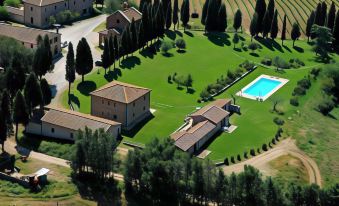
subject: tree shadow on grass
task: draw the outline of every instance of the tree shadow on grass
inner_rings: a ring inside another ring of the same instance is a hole
[[[283,48],[289,52],[291,53],[292,51],[288,46],[284,45],[283,44]]]
[[[84,82],[80,82],[77,86],[77,90],[82,94],[86,96],[89,96],[89,93],[93,91],[97,88],[96,83],[92,81],[82,81]]]
[[[300,53],[304,53],[304,49],[300,47],[296,46],[292,47],[295,48],[293,49]]]
[[[183,35],[180,31],[176,30],[175,32],[178,36],[182,37]]]
[[[224,46],[225,45],[230,46],[231,44],[229,40],[228,41],[229,35],[225,33],[209,33],[204,35],[207,36],[210,41],[216,45],[220,46]]]
[[[154,48],[150,48],[153,46],[149,46],[151,47],[146,48],[139,52],[143,57],[153,59],[155,54],[156,54],[156,50]]]
[[[178,53],[182,54],[186,53],[186,50],[182,49],[178,49],[177,52]]]
[[[267,39],[259,37],[255,37],[255,38],[259,43],[267,48],[272,51],[274,51],[274,49],[270,41]]]
[[[166,53],[162,53],[163,56],[166,57],[171,57],[175,56],[171,53],[167,52]]]
[[[190,94],[194,94],[196,91],[192,88],[187,88],[187,89],[186,93]]]
[[[151,113],[150,112],[149,116],[140,122],[130,130],[128,131],[122,131],[122,135],[127,136],[125,137],[133,138],[146,124],[154,118],[154,115]]]
[[[121,68],[126,69],[124,68],[128,69],[131,69],[135,67],[136,65],[140,65],[141,63],[140,58],[136,56],[132,56],[128,57],[121,61]]]
[[[174,40],[176,39],[176,32],[175,32],[171,30],[167,30],[165,33],[165,34],[169,39]]]
[[[186,30],[184,33],[190,37],[194,37],[193,33],[191,33],[191,32]]]
[[[272,39],[270,39],[270,41],[273,47],[274,48],[282,53],[284,53],[284,51],[281,45],[276,41]]]
[[[70,93],[69,98],[71,104],[75,104],[79,109],[80,107],[80,102],[78,97],[73,94],[71,94]]]
[[[243,51],[239,48],[233,48],[234,51],[238,52],[242,52]]]
[[[256,52],[251,52],[250,55],[255,57],[259,57],[259,54],[255,53]]]
[[[119,76],[120,78],[122,75],[122,73],[120,69],[118,68],[116,68],[112,71],[108,71],[104,76],[107,81],[110,82],[114,80],[117,80]]]

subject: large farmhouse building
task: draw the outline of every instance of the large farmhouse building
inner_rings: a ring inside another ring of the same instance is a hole
[[[230,99],[220,99],[213,102],[191,114],[190,114],[186,120],[187,125],[180,130],[172,134],[171,137],[175,142],[175,145],[180,149],[191,154],[195,153],[201,149],[207,141],[217,133],[221,131],[223,127],[227,127],[231,124],[229,122],[230,112],[233,106]],[[234,107],[238,108],[237,106]]]
[[[7,11],[8,11],[11,19],[17,22],[22,23],[29,26],[41,28],[45,28],[50,26],[49,17],[54,16],[59,13],[63,11],[68,10],[72,12],[76,12],[81,15],[89,15],[92,9],[93,0],[23,0],[23,7],[19,8],[7,7]]]
[[[43,38],[46,34],[49,38],[53,57],[61,53],[61,34],[56,33],[38,29],[30,28],[26,27],[14,26],[8,24],[0,23],[0,36],[5,36],[13,38],[20,42],[27,48],[31,48],[33,49],[37,47],[37,38],[39,35]]]
[[[99,44],[101,47],[104,42],[104,39],[109,37],[112,36],[116,36],[120,37],[125,28],[131,24],[133,20],[133,18],[137,25],[141,21],[142,15],[138,10],[133,7],[131,7],[124,10],[125,11],[118,10],[106,18],[106,29],[102,31],[99,32]]]
[[[38,135],[46,137],[61,139],[69,140],[74,141],[77,130],[83,130],[87,127],[92,130],[102,129],[112,135],[116,138],[120,137],[121,131],[121,124],[117,122],[77,112],[58,108],[50,107],[42,117],[38,115],[30,121],[25,130],[26,133]]]
[[[130,130],[136,125],[151,115],[150,108],[150,94],[151,90],[149,89],[133,85],[117,81],[114,81],[90,93],[91,97],[91,115],[119,122],[122,124],[122,129],[126,130]]]

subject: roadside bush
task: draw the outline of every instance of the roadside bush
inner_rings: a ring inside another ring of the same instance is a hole
[[[227,71],[227,76],[231,81],[232,79],[232,81],[236,79],[236,77],[235,73],[234,73],[230,70]]]
[[[240,163],[241,160],[241,157],[238,153],[237,158],[237,159]]]
[[[167,79],[168,83],[172,84],[170,83],[172,83],[172,78],[170,74]]]
[[[252,156],[255,156],[255,151],[256,150],[252,149],[251,148],[250,153]]]
[[[206,90],[208,89],[204,89],[200,94],[201,99],[206,100],[210,98],[210,95],[208,91]]]
[[[225,158],[224,160],[224,164],[227,165],[229,165],[229,161],[228,158]]]
[[[234,163],[235,163],[235,160],[233,156],[231,156],[231,162]]]
[[[299,102],[297,97],[292,97],[290,100],[290,104],[294,106],[299,106]]]
[[[262,150],[265,151],[269,150],[268,149],[267,146],[267,144],[263,144],[262,146]]]
[[[178,38],[175,42],[176,47],[180,50],[178,51],[185,49],[186,49],[186,41],[185,43],[184,39],[180,38],[179,40]]]
[[[244,153],[244,158],[247,159],[248,158],[248,154],[246,150]]]
[[[275,123],[280,126],[284,124],[284,120],[279,118],[280,117],[276,117],[273,119],[274,123]]]
[[[236,78],[237,78],[241,77],[244,72],[242,68],[238,68],[236,69],[234,74]]]
[[[257,153],[260,154],[260,148],[257,148]]]
[[[326,95],[321,101],[318,105],[317,107],[318,111],[322,113],[322,114],[326,116],[334,109],[335,105],[333,100],[332,97]]]
[[[5,7],[0,6],[0,21],[5,21],[9,19],[9,15]]]
[[[274,137],[271,142],[273,142],[271,143],[275,145],[276,143],[276,139]]]
[[[272,65],[272,59],[268,57],[264,57],[266,58],[262,59],[261,63],[265,65],[270,66]]]
[[[252,70],[255,66],[255,64],[254,63],[247,60],[246,60],[238,66],[240,66],[240,67],[244,68],[248,71]]]
[[[5,0],[3,4],[6,6],[14,7],[19,8],[20,4],[21,4],[20,0]]]

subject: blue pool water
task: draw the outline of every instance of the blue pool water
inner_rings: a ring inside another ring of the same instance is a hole
[[[268,79],[263,77],[261,78],[249,87],[244,91],[242,92],[245,94],[257,97],[264,97],[279,85],[281,84],[281,82],[277,80]]]

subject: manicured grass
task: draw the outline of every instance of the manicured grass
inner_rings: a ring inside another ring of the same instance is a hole
[[[242,116],[235,115],[231,116],[231,122],[239,127],[233,134],[223,134],[214,141],[207,148],[213,152],[208,156],[214,160],[221,160],[226,157],[242,154],[252,148],[257,148],[271,140],[278,128],[273,122],[273,118],[279,115],[271,112],[273,98],[279,98],[283,100],[277,107],[285,113],[284,118],[295,113],[296,108],[289,105],[289,100],[296,82],[308,74],[310,68],[320,64],[315,61],[310,45],[303,41],[298,41],[296,49],[291,47],[292,42],[286,40],[284,48],[279,43],[263,41],[262,49],[253,53],[239,49],[234,50],[230,42],[232,38],[224,34],[204,36],[202,32],[194,32],[183,35],[187,45],[186,53],[179,53],[174,49],[170,50],[171,55],[165,56],[159,52],[155,55],[145,51],[140,54],[136,52],[133,56],[123,60],[121,68],[110,72],[104,78],[104,72],[102,68],[99,75],[96,70],[85,77],[85,82],[76,81],[72,88],[72,101],[78,111],[86,113],[90,113],[90,92],[102,86],[113,79],[134,84],[152,89],[151,98],[151,107],[156,110],[152,119],[133,135],[125,136],[124,140],[140,143],[148,143],[151,138],[158,137],[162,138],[168,136],[183,123],[185,116],[204,104],[196,103],[200,93],[208,84],[213,83],[222,75],[226,75],[227,70],[234,70],[246,59],[256,62],[260,62],[262,58],[280,56],[287,61],[291,58],[298,58],[305,62],[306,66],[302,68],[287,70],[283,72],[277,72],[271,68],[261,67],[235,85],[217,98],[230,98],[230,94],[234,94],[261,74],[267,74],[289,79],[288,83],[263,103],[243,98],[237,98],[237,103],[241,106]],[[192,74],[194,81],[193,86],[194,94],[187,94],[186,89],[178,90],[175,85],[167,82],[168,75],[172,75],[175,71],[180,75]],[[62,94],[62,104],[67,108],[67,90]],[[169,32],[167,39],[178,37],[177,33]],[[249,38],[244,35],[245,44],[249,43]]]

